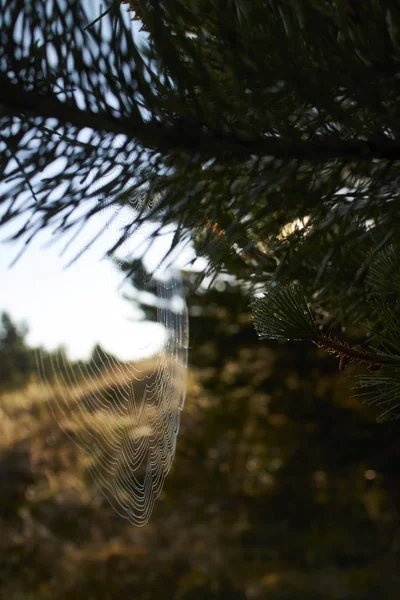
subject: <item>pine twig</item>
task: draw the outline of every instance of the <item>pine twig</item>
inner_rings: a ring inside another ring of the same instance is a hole
[[[369,350],[365,350],[356,346],[352,347],[348,342],[330,333],[316,333],[312,341],[320,348],[322,348],[330,354],[334,355],[340,359],[339,370],[343,371],[349,362],[355,362],[369,364],[369,371],[375,371],[384,366],[388,366],[396,364],[396,360],[389,357],[383,357]]]

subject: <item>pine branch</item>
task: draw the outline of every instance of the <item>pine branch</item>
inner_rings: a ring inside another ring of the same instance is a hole
[[[147,147],[158,147],[157,135],[163,135],[151,124],[145,124],[142,119],[133,124],[132,119],[125,121],[101,112],[96,113],[85,110],[78,109],[75,103],[69,100],[61,101],[54,97],[46,96],[33,91],[26,91],[21,84],[12,84],[5,75],[0,74],[0,116],[12,116],[21,117],[26,116],[32,118],[39,117],[47,119],[56,118],[60,123],[73,125],[81,129],[88,127],[98,131],[126,135],[133,139],[138,138],[142,140]]]
[[[366,279],[366,283],[378,293],[384,295],[393,294],[400,295],[400,289],[399,256],[392,244],[386,249],[379,252],[379,253],[371,264]]]
[[[0,17],[3,44],[0,50],[0,118],[7,151],[0,154],[0,168],[5,186],[0,194],[0,226],[24,214],[27,223],[13,237],[27,238],[46,226],[64,233],[71,225],[73,208],[88,208],[86,215],[94,214],[90,202],[102,197],[109,203],[127,202],[127,188],[133,184],[147,187],[145,204],[150,206],[155,195],[161,200],[154,211],[146,210],[142,219],[157,218],[166,227],[179,220],[181,234],[188,237],[213,222],[223,229],[226,243],[215,243],[216,232],[203,237],[202,251],[210,260],[213,275],[221,268],[249,282],[264,282],[278,275],[281,281],[301,280],[309,291],[318,272],[319,301],[333,314],[336,301],[335,321],[359,314],[360,294],[349,286],[363,259],[399,220],[398,163],[394,160],[400,153],[397,79],[393,77],[399,62],[396,40],[387,28],[387,13],[378,7],[374,20],[366,22],[355,39],[352,24],[341,21],[340,3],[293,3],[272,10],[271,3],[246,3],[246,19],[239,19],[231,1],[223,9],[213,1],[210,15],[203,2],[133,1],[128,4],[149,28],[145,49],[135,43],[128,17],[117,0],[107,3],[110,10],[99,16],[79,2],[54,1],[50,16],[46,0],[24,3],[8,0]],[[62,156],[68,163],[57,176],[41,180],[39,174]],[[310,224],[291,236],[282,233],[296,221]],[[390,60],[378,55],[383,36]],[[115,143],[117,133],[126,136],[123,147]],[[57,120],[50,136],[48,118]],[[101,181],[98,189],[89,183],[91,178]],[[17,24],[22,19],[25,25],[22,37]]]
[[[319,331],[300,285],[294,284],[284,286],[271,284],[267,289],[264,296],[256,299],[253,303],[254,324],[260,338],[265,339],[280,339],[310,341],[326,351],[340,359],[339,368],[342,372],[348,363],[355,362],[367,364],[370,371],[375,371],[385,366],[399,365],[399,358],[395,356],[384,355],[369,349],[364,349],[358,346],[354,346],[330,332],[323,332]]]
[[[332,137],[315,137],[309,141],[298,140],[294,131],[292,141],[280,137],[246,138],[235,132],[231,134],[219,131],[205,131],[206,123],[193,124],[193,121],[182,118],[174,125],[161,125],[155,121],[147,122],[138,119],[133,123],[133,114],[129,120],[120,119],[101,112],[97,113],[78,109],[75,103],[24,89],[23,85],[11,83],[7,76],[0,74],[0,115],[55,118],[62,123],[76,126],[80,128],[89,127],[98,131],[127,135],[130,139],[138,139],[145,148],[166,152],[177,149],[201,152],[205,157],[216,156],[223,162],[243,160],[252,156],[273,156],[278,159],[292,160],[296,159],[322,162],[328,160],[369,161],[373,159],[400,160],[400,141],[387,139],[378,143],[355,139],[342,141]]]
[[[343,371],[346,365],[350,362],[354,362],[363,363],[369,365],[369,370],[372,371],[378,370],[382,367],[391,365],[398,364],[398,360],[388,357],[382,356],[378,353],[363,349],[357,346],[351,346],[347,341],[340,338],[331,333],[317,333],[314,336],[312,340],[319,348],[322,348],[329,353],[334,355],[340,359],[339,370]]]
[[[316,326],[312,315],[306,301],[300,285],[292,284],[285,286],[270,284],[266,289],[263,297],[255,299],[252,305],[254,322],[255,327],[258,334],[261,339],[277,339],[312,340],[316,333]]]
[[[390,374],[384,376],[380,374],[374,375],[362,375],[357,377],[355,388],[360,391],[354,396],[361,399],[367,404],[378,407],[384,410],[380,418],[388,417],[396,419],[400,418],[400,372],[398,368],[393,370]]]

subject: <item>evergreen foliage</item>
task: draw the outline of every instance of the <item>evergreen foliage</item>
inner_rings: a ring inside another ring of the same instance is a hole
[[[290,285],[283,287],[271,284],[266,291],[264,297],[256,300],[253,305],[253,309],[255,317],[255,325],[260,337],[270,339],[312,339],[316,332],[316,328],[314,320],[299,285]]]
[[[24,385],[27,381],[34,367],[33,366],[32,356],[28,351],[25,339],[27,332],[26,327],[15,324],[8,313],[2,312],[0,319],[0,389],[10,389],[17,388]]]
[[[254,290],[262,291],[273,280],[285,285],[299,280],[318,324],[333,330],[345,327],[350,336],[368,317],[383,336],[389,332],[376,306],[383,294],[393,324],[397,310],[398,274],[392,275],[398,260],[400,130],[400,8],[390,0],[318,0],[293,2],[233,0],[222,4],[216,0],[150,0],[106,3],[103,16],[90,14],[81,2],[2,0],[0,14],[1,45],[0,54],[0,170],[2,176],[0,225],[15,222],[15,238],[27,243],[41,228],[50,227],[72,239],[82,225],[108,203],[133,205],[136,209],[119,242],[153,219],[162,227],[173,223],[177,231],[171,246],[191,239],[198,253],[209,258],[208,274],[228,272]],[[294,301],[297,288],[291,287],[285,296],[288,310],[283,332],[300,317]],[[277,322],[266,301],[262,302],[263,331],[272,331]],[[142,44],[135,42],[128,19],[140,19],[147,37]],[[334,342],[332,331],[325,336],[345,367],[347,342]],[[354,350],[372,369],[385,363],[362,358],[362,350]],[[387,360],[398,360],[392,345]],[[390,380],[398,381],[394,370]]]

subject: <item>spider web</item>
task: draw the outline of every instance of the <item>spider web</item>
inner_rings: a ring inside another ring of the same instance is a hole
[[[147,269],[138,269],[133,273],[136,298],[146,297],[148,302],[153,306],[154,322],[162,327],[162,341],[158,332],[158,347],[152,358],[145,361],[121,360],[98,345],[92,360],[74,366],[64,352],[47,356],[41,351],[38,356],[39,373],[49,390],[51,410],[61,429],[70,437],[83,453],[85,466],[95,482],[114,509],[133,524],[140,526],[148,522],[156,499],[160,496],[166,478],[174,459],[181,415],[185,398],[188,339],[188,319],[183,283],[179,271],[171,266],[158,269],[147,243],[154,231],[154,223],[147,225],[144,218],[132,238],[127,238],[119,250],[122,259],[114,260],[119,278],[117,293],[122,298],[132,299],[132,282],[120,267],[130,259],[134,265],[140,248],[146,247],[139,256],[150,265]],[[134,195],[126,194],[128,200],[123,204],[113,206],[103,198],[98,199],[107,206],[101,213],[113,238],[119,240],[124,229],[131,224],[134,216],[154,209],[154,201],[146,205],[146,190],[136,190]],[[148,345],[155,344],[154,335],[150,333]]]

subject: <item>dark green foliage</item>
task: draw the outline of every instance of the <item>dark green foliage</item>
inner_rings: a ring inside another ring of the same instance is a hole
[[[391,370],[388,374],[368,375],[362,375],[358,377],[356,385],[357,395],[366,402],[377,407],[382,410],[381,414],[381,418],[390,417],[398,419],[400,415],[400,368]]]
[[[254,316],[256,330],[261,339],[282,339],[305,340],[312,339],[316,332],[316,327],[315,323],[300,286],[295,284],[288,286],[282,286],[270,284],[265,290],[264,296],[255,300],[252,305]]]
[[[299,280],[320,324],[349,331],[376,317],[370,305],[372,281],[391,294],[398,284],[398,276],[391,273],[398,253],[399,205],[400,126],[398,73],[400,68],[400,10],[391,0],[290,2],[233,0],[223,5],[216,0],[130,2],[131,14],[116,0],[105,3],[102,19],[77,1],[41,0],[25,5],[16,0],[8,0],[0,14],[2,41],[0,52],[1,151],[0,168],[2,179],[0,224],[19,223],[13,237],[28,240],[46,226],[73,237],[93,214],[110,204],[132,206],[132,220],[121,232],[121,243],[145,222],[156,221],[159,229],[173,223],[176,231],[171,249],[191,239],[198,253],[208,258],[207,274],[227,272],[260,292],[271,280],[286,284]],[[142,21],[148,37],[139,44],[134,41],[128,18],[132,15]],[[389,243],[395,253],[390,259]]]
[[[370,0],[361,7],[353,2],[251,3],[241,0],[228,3],[224,9],[213,0],[190,3],[165,0],[159,4],[143,1],[137,9],[150,35],[146,48],[139,52],[118,2],[108,2],[106,15],[92,26],[80,3],[38,2],[25,9],[15,0],[7,3],[1,25],[4,46],[1,54],[3,167],[9,187],[0,198],[5,207],[3,223],[24,212],[35,215],[16,235],[27,238],[42,226],[54,225],[67,232],[84,219],[78,207],[89,216],[108,201],[136,203],[144,198],[142,213],[126,232],[129,236],[143,218],[159,217],[164,224],[178,221],[181,238],[194,234],[198,248],[210,256],[213,268],[232,270],[236,276],[268,281],[271,277],[313,279],[320,289],[338,284],[336,276],[346,264],[341,255],[359,248],[358,261],[396,230],[399,146],[397,136],[399,128],[397,71],[399,64],[399,12],[392,2]],[[35,177],[60,155],[66,163],[61,173],[48,179]],[[355,274],[354,265],[343,274],[339,292],[346,293]],[[307,226],[281,237],[286,225],[302,222]],[[15,203],[24,188],[37,200]],[[14,34],[23,19],[24,43]],[[82,141],[78,134],[85,126],[94,131]],[[112,141],[116,134],[126,136],[117,149]],[[55,195],[63,182],[66,186],[61,199]],[[227,242],[216,239],[222,230]]]
[[[396,301],[400,294],[400,279],[399,258],[398,254],[393,246],[389,246],[386,250],[379,252],[375,259],[371,262],[366,280],[368,285],[375,289],[380,294],[386,296],[397,296]]]
[[[274,339],[284,338],[296,340],[311,340],[319,346],[340,359],[339,367],[341,371],[351,362],[355,361],[368,365],[370,371],[379,371],[379,375],[363,375],[359,377],[355,387],[363,389],[359,395],[369,403],[384,408],[383,416],[398,416],[400,403],[399,367],[400,359],[399,279],[398,274],[399,255],[397,250],[394,245],[371,256],[359,275],[366,279],[364,293],[365,308],[369,307],[370,317],[369,324],[365,318],[356,324],[367,338],[362,346],[349,340],[338,337],[334,332],[322,328],[322,324],[330,323],[330,313],[325,311],[329,318],[324,319],[324,303],[321,304],[317,293],[307,303],[299,285],[280,286],[272,283],[263,298],[258,298],[253,305],[255,327],[260,337]],[[320,323],[318,329],[310,310],[311,305]],[[350,336],[355,329],[350,321]],[[381,373],[383,367],[385,372]]]
[[[9,389],[21,387],[26,383],[35,367],[32,352],[29,352],[25,341],[27,330],[25,326],[17,326],[11,319],[8,313],[2,312],[0,322],[0,389]]]

